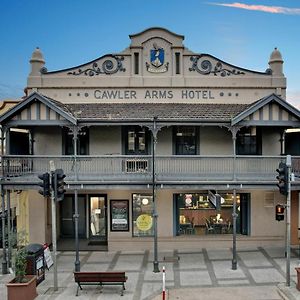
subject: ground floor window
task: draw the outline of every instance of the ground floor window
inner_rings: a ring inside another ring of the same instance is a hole
[[[221,197],[221,210],[216,210],[210,200],[208,191],[203,193],[188,193],[174,194],[177,208],[177,213],[176,227],[177,235],[190,234],[198,235],[215,234],[228,234],[232,233],[232,227],[233,221],[232,217],[233,209],[233,193],[220,193]],[[248,234],[248,199],[247,194],[237,194],[237,233]]]
[[[148,236],[152,236],[154,235],[153,224],[153,199],[152,195],[146,194],[133,194],[132,197],[132,220],[133,236],[135,237]]]

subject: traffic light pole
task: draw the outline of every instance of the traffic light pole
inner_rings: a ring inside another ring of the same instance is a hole
[[[53,176],[55,172],[54,162],[50,160],[50,165],[51,175],[49,179],[50,181],[50,187],[51,203],[52,215],[52,237],[53,257],[53,270],[54,278],[53,276],[54,282],[54,291],[58,291],[58,283],[57,264],[57,246],[56,225],[56,209],[55,192],[53,188],[53,187],[55,183],[52,183],[52,180],[56,177],[54,176]]]
[[[288,172],[288,183],[287,181],[288,187],[288,191],[286,205],[286,286],[290,286],[290,235],[291,227],[290,223],[291,217],[291,211],[290,207],[291,203],[291,156],[287,155],[286,159],[286,163]]]
[[[232,215],[233,219],[233,246],[232,250],[233,254],[232,263],[232,270],[237,270],[237,257],[236,240],[236,228],[237,230],[236,224],[237,216],[238,216],[236,212],[237,203],[236,198],[236,189],[234,189],[233,192],[233,211]]]

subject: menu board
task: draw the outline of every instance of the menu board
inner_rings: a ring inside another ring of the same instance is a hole
[[[111,227],[111,231],[129,231],[129,200],[110,200],[110,216],[111,224],[110,222]]]
[[[44,244],[44,257],[46,264],[48,270],[53,264],[53,262],[50,250],[49,251],[49,246],[46,244]]]

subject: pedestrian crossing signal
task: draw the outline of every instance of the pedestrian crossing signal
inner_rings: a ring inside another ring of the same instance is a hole
[[[285,207],[282,205],[276,205],[276,210],[275,217],[277,221],[283,221],[284,219],[284,215]]]

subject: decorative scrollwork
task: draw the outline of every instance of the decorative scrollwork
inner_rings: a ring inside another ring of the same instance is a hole
[[[108,56],[106,60],[105,59],[101,66],[98,65],[98,62],[94,62],[90,68],[84,69],[79,68],[79,69],[75,71],[71,71],[66,74],[70,75],[72,75],[79,76],[77,75],[93,76],[101,74],[104,74],[109,75],[117,73],[119,71],[125,72],[126,70],[123,66],[122,62],[124,59],[124,57],[119,57],[111,55],[112,56]]]
[[[42,67],[40,70],[41,75],[42,74],[46,74],[48,71],[46,67]]]
[[[193,63],[191,68],[188,69],[191,71],[196,71],[201,74],[204,75],[214,74],[216,77],[219,73],[222,77],[233,75],[241,75],[245,74],[244,72],[233,68],[234,69],[230,69],[223,67],[222,63],[219,61],[213,67],[213,63],[209,60],[207,59],[201,60],[199,67],[199,61],[201,57],[202,59],[202,55],[199,56],[191,56],[190,59]]]

